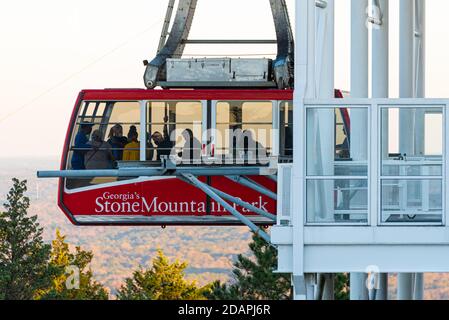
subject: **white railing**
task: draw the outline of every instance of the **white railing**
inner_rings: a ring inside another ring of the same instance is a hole
[[[449,179],[447,173],[449,148],[446,133],[449,127],[446,114],[449,107],[449,100],[435,99],[332,99],[328,100],[306,100],[303,108],[297,105],[294,112],[304,112],[305,125],[301,130],[304,137],[298,145],[303,149],[306,156],[300,163],[295,163],[295,169],[302,178],[304,194],[300,195],[305,213],[305,223],[309,225],[392,225],[445,225],[446,205],[449,201],[449,196],[445,191]],[[347,161],[335,161],[330,157],[335,154],[335,150],[329,150],[329,138],[334,141],[335,126],[330,128],[329,115],[336,108],[347,108],[351,122],[351,128],[357,128],[358,132],[351,132],[351,136],[364,139],[366,136],[367,154],[357,154],[358,159],[347,159]],[[401,150],[398,136],[406,137],[409,132],[412,141],[419,140],[431,144],[441,143],[442,154],[429,156],[425,154],[425,146],[419,155]],[[399,130],[400,116],[392,111],[405,110],[425,115],[420,126],[415,123],[414,127],[403,127]],[[432,128],[436,125],[430,122],[426,124],[426,110],[431,114],[441,114],[441,128]],[[356,125],[357,116],[356,110],[366,110],[366,126]],[[442,137],[431,137],[433,131],[442,133]],[[397,159],[394,153],[401,154]],[[292,193],[297,186],[293,185]]]

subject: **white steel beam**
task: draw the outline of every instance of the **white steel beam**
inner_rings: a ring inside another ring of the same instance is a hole
[[[368,0],[352,0],[351,5],[351,98],[368,98],[369,88],[368,76],[369,77],[368,29],[366,25],[367,17],[366,11],[368,7]],[[368,139],[366,126],[368,122],[368,110],[363,110],[353,109],[351,112],[351,131],[350,148],[351,158],[356,161],[368,159]],[[368,300],[368,291],[366,285],[366,273],[350,273],[350,300]]]
[[[414,71],[414,57],[413,53],[414,45],[414,32],[413,28],[414,16],[414,0],[401,0],[400,5],[400,50],[399,73],[399,98],[414,98],[414,92],[413,94],[414,85],[413,77]],[[415,134],[414,129],[414,118],[415,112],[412,110],[400,109],[399,114],[399,152],[411,156],[417,155],[414,146],[414,138]]]
[[[327,0],[327,5],[316,8],[316,55],[319,59],[315,63],[317,97],[321,99],[329,99],[334,98],[335,94],[334,74],[335,44],[334,38],[335,10],[335,5],[334,0]],[[319,175],[326,176],[334,176],[335,142],[335,113],[334,109],[322,109],[317,112],[318,114],[313,120],[314,134],[319,135],[314,139],[318,142],[315,148],[314,154],[316,154],[314,161],[317,167]],[[317,188],[315,196],[319,198],[313,203],[320,203],[316,211],[319,215],[318,220],[332,222],[334,218],[333,190],[334,186],[333,181],[323,181],[322,185]],[[334,283],[332,274],[327,274],[318,276],[318,282],[319,290],[316,292],[322,291],[319,296],[324,300],[334,300]],[[308,120],[307,125],[313,125]],[[309,152],[307,156],[312,155]]]
[[[378,16],[380,24],[372,24],[372,98],[389,98],[389,4],[388,0],[379,0],[377,1],[373,1],[373,10]],[[379,275],[379,289],[377,290],[376,297],[377,300],[386,300],[388,297],[388,274],[383,273]],[[382,131],[382,137],[381,141],[382,145],[382,158],[385,159],[388,155],[388,131],[384,128]],[[388,115],[384,112],[382,116],[383,123],[388,123]]]
[[[305,200],[304,193],[305,161],[306,157],[305,150],[305,136],[303,132],[306,124],[305,117],[304,98],[315,98],[315,0],[296,0],[296,10],[295,15],[296,19],[295,66],[295,81],[293,118],[295,123],[294,130],[294,150],[292,182],[292,215],[293,241],[293,273],[292,277],[294,300],[304,300],[308,297],[306,288],[310,288],[309,281],[304,272],[304,242]]]
[[[426,56],[425,52],[426,46],[426,4],[425,0],[415,0],[415,19],[414,23],[415,35],[414,43],[415,51],[414,57],[415,63],[414,73],[415,85],[414,89],[416,98],[425,98],[426,94],[425,84],[426,74]],[[414,276],[414,300],[424,300],[424,273],[416,273]],[[420,110],[416,112],[416,130],[422,130],[419,132],[424,132],[424,124],[425,110]],[[424,134],[415,141],[415,145],[418,151],[424,153],[425,149]]]
[[[414,10],[415,0],[400,0],[400,45],[399,80],[399,94],[400,98],[412,98],[414,95],[414,41],[415,36],[414,31]],[[415,110],[411,109],[399,109],[399,152],[411,156],[417,155],[415,148],[415,137],[416,133],[415,118]],[[398,273],[398,279],[397,296],[399,300],[413,300],[413,273]]]

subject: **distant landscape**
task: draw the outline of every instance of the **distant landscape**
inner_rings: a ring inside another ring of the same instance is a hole
[[[189,263],[188,278],[195,279],[202,285],[217,280],[228,280],[233,262],[240,253],[249,253],[248,245],[251,235],[245,227],[168,227],[164,229],[157,227],[76,227],[71,224],[56,205],[57,187],[57,180],[38,180],[35,173],[39,169],[55,169],[59,167],[57,159],[30,159],[0,159],[0,201],[2,205],[11,186],[11,178],[27,179],[29,188],[28,196],[31,200],[30,214],[38,216],[40,224],[44,227],[44,239],[49,242],[54,238],[56,229],[67,235],[67,241],[73,245],[80,245],[85,249],[94,251],[93,268],[96,279],[100,281],[114,294],[124,278],[130,276],[134,270],[140,266],[149,266],[158,249],[162,249],[166,255],[172,259],[176,258]]]
[[[166,255],[172,259],[180,259],[189,263],[188,278],[195,279],[202,285],[217,280],[229,280],[232,265],[238,254],[249,254],[248,244],[251,238],[251,234],[246,227],[169,227],[165,229],[157,227],[75,227],[66,218],[56,205],[57,185],[57,180],[38,180],[35,173],[39,169],[55,169],[59,167],[58,159],[54,158],[42,159],[23,158],[19,159],[0,159],[0,203],[4,202],[13,177],[28,180],[29,194],[32,204],[29,214],[38,216],[40,224],[44,227],[44,240],[49,242],[54,238],[56,229],[67,235],[67,241],[73,245],[80,245],[86,250],[92,250],[94,254],[92,269],[95,273],[95,278],[102,283],[114,294],[124,278],[130,276],[133,270],[141,266],[149,266],[158,249],[162,249]],[[435,274],[428,274],[426,278],[426,288],[425,295],[426,299],[442,299],[449,300],[449,275]],[[392,299],[395,295],[394,291],[396,278],[392,275],[391,280],[392,285],[390,291]]]

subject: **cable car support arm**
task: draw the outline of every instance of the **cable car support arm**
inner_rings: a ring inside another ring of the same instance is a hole
[[[156,57],[149,62],[145,61],[146,69],[144,77],[144,83],[147,88],[153,88],[157,86],[159,82],[166,82],[167,78],[166,64],[168,59],[175,58],[181,58],[186,44],[191,43],[199,43],[203,44],[208,43],[277,43],[277,56],[273,64],[273,75],[278,87],[281,89],[293,87],[294,61],[294,42],[292,29],[285,0],[269,0],[276,32],[276,41],[266,40],[190,40],[188,39],[196,9],[198,0],[179,0],[177,11],[170,33],[168,30],[174,7],[174,1],[170,0],[169,3],[158,50]]]
[[[196,187],[201,190],[211,198],[222,206],[231,214],[238,219],[247,226],[254,232],[267,242],[271,244],[271,238],[266,232],[261,229],[250,220],[238,211],[215,192],[207,185],[199,180],[194,176],[190,174],[183,174],[184,178],[188,180],[190,184]]]
[[[248,166],[242,167],[235,166],[225,167],[210,167],[206,166],[194,167],[176,166],[176,164],[168,159],[164,159],[162,167],[128,167],[125,165],[117,169],[109,170],[71,170],[49,171],[38,171],[38,178],[61,178],[82,179],[94,177],[157,177],[170,176],[175,177],[199,189],[218,203],[241,222],[246,225],[253,231],[270,243],[270,238],[268,234],[262,230],[249,219],[238,211],[234,206],[229,204],[228,201],[248,210],[273,222],[276,222],[276,215],[259,208],[254,205],[202,182],[196,177],[201,176],[223,176],[246,187],[265,195],[276,200],[276,194],[244,176],[256,176],[260,175],[269,177],[277,173],[277,169],[272,161],[269,166],[255,167]]]

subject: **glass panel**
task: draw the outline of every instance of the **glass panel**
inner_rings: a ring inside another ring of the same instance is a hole
[[[100,103],[99,102],[98,107],[96,111],[96,117],[100,117],[101,118],[104,114],[106,107],[106,103]]]
[[[442,180],[383,180],[381,184],[381,196],[382,222],[387,223],[421,223],[425,222],[442,223],[442,205],[443,201]]]
[[[411,164],[410,161],[399,160],[399,158],[394,158],[391,160],[387,160],[383,161],[382,174],[384,176],[441,176],[442,174],[442,164],[438,165],[428,164],[431,162],[423,160],[419,161],[415,160]]]
[[[258,161],[267,157],[271,151],[272,147],[272,129],[273,125],[272,102],[270,101],[251,102],[239,101],[232,101],[228,102],[217,102],[217,125],[215,153],[218,157],[226,158],[226,161],[233,160],[239,160],[250,159]]]
[[[273,119],[272,110],[272,101],[268,102],[244,102],[242,106],[242,123],[261,123],[265,124],[268,123],[272,123]]]
[[[366,108],[320,108],[320,109],[307,109],[307,172],[308,176],[367,176],[368,172],[368,113]]]
[[[148,112],[147,127],[148,137],[146,158],[150,161],[160,161],[162,156],[177,155],[182,159],[183,163],[188,163],[201,160],[202,119],[202,105],[201,101],[169,101],[163,102],[160,101],[148,103]]]
[[[75,124],[72,134],[71,141],[67,163],[67,169],[76,170],[93,170],[110,169],[116,167],[118,162],[125,161],[136,161],[140,160],[139,138],[140,128],[140,107],[138,102],[91,102],[85,102],[84,107],[80,108],[80,112]],[[66,187],[70,189],[117,181],[117,178],[95,178],[91,179],[67,179]]]
[[[85,102],[83,106],[80,108],[80,112],[78,117],[77,120],[77,125],[81,124],[83,122],[87,122],[97,124],[99,126],[102,124],[105,113],[106,107],[106,103],[104,102]]]
[[[442,156],[443,152],[443,117],[442,113],[426,113],[425,116],[425,156]]]
[[[367,180],[327,180],[307,180],[307,223],[367,223],[368,219],[368,185]]]
[[[443,117],[442,108],[383,108],[381,114],[381,130],[382,176],[442,176],[443,152]]]
[[[280,156],[288,159],[293,157],[293,105],[292,101],[285,101],[280,104],[280,124],[279,128],[280,130]]]
[[[85,110],[83,110],[84,116],[92,116],[94,112],[96,104],[96,102],[86,102],[85,106]]]

